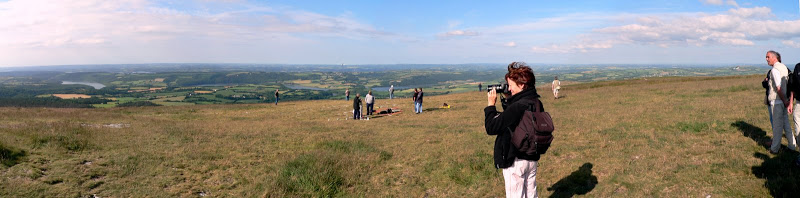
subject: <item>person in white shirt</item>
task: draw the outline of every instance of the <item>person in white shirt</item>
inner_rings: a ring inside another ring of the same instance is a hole
[[[560,80],[559,82],[557,75],[554,79],[554,80],[551,85],[551,90],[552,88],[553,94],[555,99],[558,99],[558,95],[560,88]]]
[[[389,98],[392,99],[393,99],[394,92],[394,88],[392,84],[389,89]]]
[[[780,62],[780,53],[773,51],[768,51],[766,54],[766,61],[772,68],[770,72],[772,76],[769,83],[769,94],[766,96],[772,110],[772,124],[773,138],[770,150],[771,153],[776,154],[780,151],[781,141],[781,136],[785,135],[788,142],[788,146],[791,150],[795,150],[795,137],[792,131],[788,117],[788,110],[790,102],[786,91],[788,79],[788,68]]]
[[[374,106],[374,98],[372,94],[372,91],[369,91],[367,95],[365,97],[365,102],[367,107],[367,111],[366,115],[372,115],[373,110]]]

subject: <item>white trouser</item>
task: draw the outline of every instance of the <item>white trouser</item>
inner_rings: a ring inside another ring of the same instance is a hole
[[[781,102],[777,104],[772,104],[773,123],[772,124],[773,138],[772,143],[770,149],[773,152],[778,152],[781,145],[781,138],[785,132],[787,140],[789,149],[795,150],[795,136],[791,128],[788,116],[787,110]]]
[[[794,136],[795,140],[795,144],[797,143],[796,139],[799,135],[800,137],[800,105],[796,104],[793,107],[793,120],[795,128],[794,134],[791,134]]]
[[[506,197],[509,198],[520,198],[524,197],[531,198],[538,198],[538,195],[536,185],[536,178],[538,163],[537,161],[533,161],[520,159],[516,159],[511,167],[502,169],[505,183]]]

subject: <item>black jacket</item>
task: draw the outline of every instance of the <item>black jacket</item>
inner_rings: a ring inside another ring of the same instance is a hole
[[[498,112],[495,106],[489,106],[484,109],[485,115],[485,127],[488,135],[497,135],[494,147],[494,160],[496,168],[506,168],[512,166],[515,158],[535,161],[539,161],[540,155],[526,155],[518,151],[511,142],[511,133],[516,127],[523,116],[525,111],[534,100],[538,100],[539,96],[535,89],[531,88],[512,96],[506,100],[508,102],[501,102],[504,108],[504,112]],[[532,101],[530,102],[519,102],[523,97]],[[545,111],[540,101],[539,108]]]
[[[353,107],[355,110],[359,110],[361,106],[361,101],[359,97],[355,97],[353,103]]]
[[[420,91],[417,95],[415,101],[415,102],[422,103],[423,101],[423,95],[424,95],[422,91]]]

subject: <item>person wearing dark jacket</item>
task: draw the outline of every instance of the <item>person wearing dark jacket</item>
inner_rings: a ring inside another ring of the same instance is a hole
[[[415,100],[415,105],[416,112],[417,114],[422,113],[423,94],[422,88],[419,88],[419,92],[418,92],[416,97]]]
[[[276,102],[275,100],[275,105],[277,105],[279,100],[279,91],[280,90],[276,89],[275,96]]]
[[[511,131],[515,129],[523,116],[525,111],[535,100],[539,100],[539,96],[535,88],[535,77],[531,68],[524,63],[520,62],[512,62],[508,67],[508,72],[505,76],[511,95],[505,94],[506,99],[500,99],[503,106],[504,112],[498,112],[495,106],[497,95],[496,90],[491,90],[488,94],[488,106],[484,109],[485,117],[485,127],[488,135],[497,135],[494,146],[494,163],[496,168],[503,169],[503,173],[506,193],[506,197],[538,197],[536,185],[536,179],[538,163],[541,155],[527,155],[517,150],[511,142]],[[539,109],[545,110],[539,101]]]
[[[768,71],[766,76],[764,80],[762,82],[762,86],[765,90],[765,96],[764,103],[767,107],[769,115],[770,120],[770,124],[772,124],[773,119],[772,118],[772,111],[769,102],[767,98],[769,94],[769,82],[771,74],[771,70],[769,71]]]
[[[412,98],[412,99],[414,102],[414,112],[415,114],[418,110],[417,107],[418,109],[417,102],[417,97],[419,93],[418,89],[416,88],[415,87],[414,92]]]
[[[353,110],[354,119],[357,120],[361,118],[361,105],[360,94],[357,93],[355,98],[354,99],[353,105],[354,111]]]

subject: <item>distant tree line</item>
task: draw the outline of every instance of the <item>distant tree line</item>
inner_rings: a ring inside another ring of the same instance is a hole
[[[135,102],[130,102],[119,104],[115,107],[138,107],[155,106],[163,106],[149,101],[133,101]]]
[[[0,98],[0,107],[42,107],[65,108],[93,108],[92,104],[100,104],[110,102],[111,100],[97,98],[95,97],[90,98],[72,99],[63,99],[55,97],[41,97],[37,98]]]
[[[178,86],[192,86],[206,84],[261,84],[287,81],[300,79],[301,80],[307,80],[318,79],[322,76],[318,74],[301,74],[281,72],[250,72],[248,73],[233,74],[225,73],[202,73],[192,74],[191,78],[178,78],[175,83]]]
[[[98,95],[108,95],[127,94],[127,92],[123,90],[117,90],[111,87],[105,87],[102,89],[95,89],[86,85],[72,85],[50,84],[46,84],[44,85],[31,85],[9,86],[4,86],[0,87],[0,98],[31,98],[39,95],[64,93],[75,94]]]

